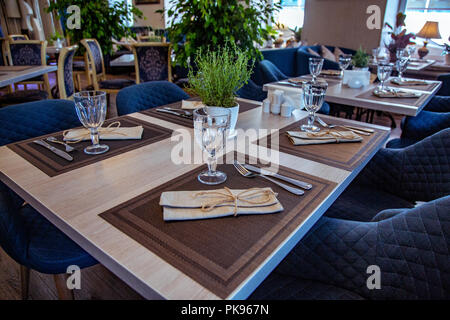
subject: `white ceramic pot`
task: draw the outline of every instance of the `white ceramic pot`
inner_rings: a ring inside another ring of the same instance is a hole
[[[238,118],[239,110],[239,105],[238,103],[235,107],[227,108],[226,109],[230,110],[230,118],[229,133],[228,138],[231,138],[237,135],[235,130]],[[212,112],[214,112],[214,110],[219,110],[224,108],[222,107],[218,107],[208,106],[208,110],[209,110]]]

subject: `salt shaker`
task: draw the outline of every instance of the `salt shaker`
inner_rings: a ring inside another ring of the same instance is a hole
[[[265,113],[269,113],[270,111],[271,104],[269,99],[265,99],[264,101],[263,99],[263,112]]]
[[[294,107],[292,105],[285,103],[283,103],[281,107],[281,116],[286,117],[291,117],[293,110]]]

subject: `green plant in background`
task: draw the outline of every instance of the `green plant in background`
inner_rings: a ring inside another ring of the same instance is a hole
[[[124,0],[115,2],[111,5],[108,0],[55,0],[50,2],[47,12],[55,12],[62,17],[65,22],[71,14],[67,14],[67,8],[72,5],[76,5],[80,8],[81,22],[81,29],[71,29],[65,28],[65,33],[73,44],[77,43],[84,38],[96,38],[102,48],[103,54],[112,54],[112,37],[119,40],[123,37],[134,36],[134,34],[126,23],[130,16],[134,18],[143,18],[142,12],[135,7],[130,5]]]
[[[252,58],[261,58],[263,54],[255,47],[254,42],[263,45],[264,41],[272,37],[274,29],[269,25],[275,22],[272,14],[280,8],[279,4],[272,4],[266,0],[253,0],[250,5],[250,0],[219,0],[215,1],[207,0],[170,0],[167,13],[169,19],[168,36],[173,46],[173,50],[176,56],[176,62],[186,67],[189,60],[194,57],[196,52],[201,49],[205,51],[208,47],[213,48],[225,45],[226,42],[234,43],[244,50]],[[164,10],[158,10],[159,13],[164,14]]]
[[[57,31],[55,31],[55,33],[51,36],[48,38],[48,42],[51,46],[57,39],[64,39],[64,36],[62,35]]]
[[[200,97],[203,103],[208,106],[213,106],[230,108],[236,106],[236,93],[242,86],[248,82],[252,72],[253,64],[249,62],[249,58],[248,54],[233,43],[229,44],[227,42],[224,46],[220,46],[213,50],[200,48],[195,57],[196,72],[190,66],[188,75],[189,81],[189,90]]]
[[[290,29],[294,34],[295,39],[298,43],[299,42],[301,41],[302,29],[302,28],[295,27],[294,29]]]
[[[352,63],[355,67],[359,68],[363,68],[368,67],[370,57],[369,56],[362,47],[360,47],[353,56],[352,59]]]

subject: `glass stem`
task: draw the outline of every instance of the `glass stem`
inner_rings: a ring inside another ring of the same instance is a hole
[[[90,128],[91,141],[92,141],[93,146],[98,146],[99,144],[99,137],[98,128]]]
[[[208,153],[207,163],[208,169],[208,171],[210,175],[214,173],[216,171],[217,163],[216,159],[215,152],[213,153]]]
[[[314,111],[310,111],[308,117],[308,125],[311,129],[314,125],[315,119],[315,113]]]

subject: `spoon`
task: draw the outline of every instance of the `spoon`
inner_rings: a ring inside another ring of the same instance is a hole
[[[75,148],[65,143],[60,141],[56,138],[52,136],[46,138],[47,141],[64,145],[65,147],[66,152],[71,152],[75,150]]]

